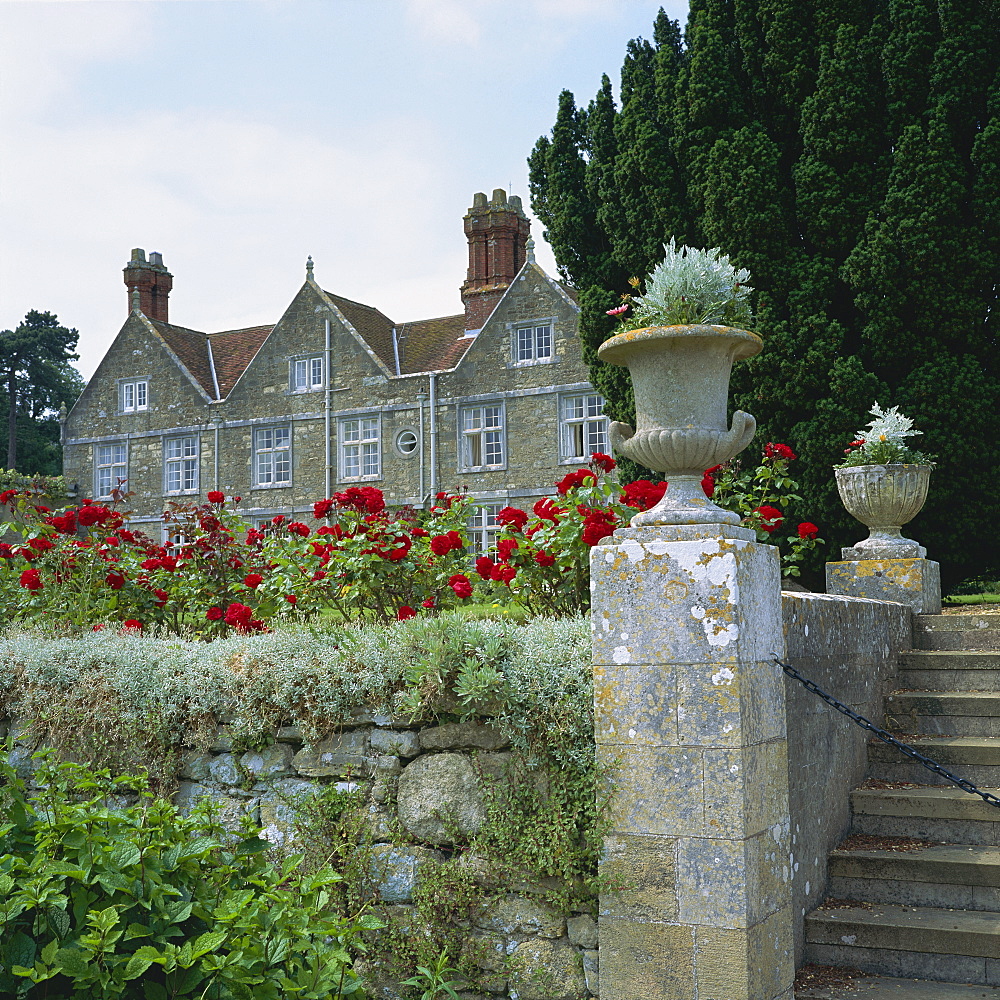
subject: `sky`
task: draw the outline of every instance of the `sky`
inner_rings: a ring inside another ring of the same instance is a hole
[[[307,255],[314,257],[317,282],[326,289],[375,306],[397,322],[458,313],[468,254],[461,222],[476,192],[503,188],[529,202],[526,159],[538,137],[551,131],[560,92],[569,88],[583,105],[596,94],[605,71],[616,87],[628,39],[650,36],[659,6],[684,24],[686,0],[178,0],[5,0],[0,3],[0,329],[14,328],[28,310],[51,311],[80,334],[78,369],[90,377],[125,320],[129,306],[122,271],[134,247],[160,252],[174,279],[169,305],[171,323],[211,332],[277,321],[303,282]],[[556,265],[537,221],[532,226],[538,262],[553,275]]]

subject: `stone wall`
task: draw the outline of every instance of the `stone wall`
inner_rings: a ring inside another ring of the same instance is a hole
[[[207,795],[217,803],[227,825],[235,826],[244,814],[260,823],[268,840],[285,845],[295,834],[296,803],[330,782],[343,791],[361,789],[367,793],[372,841],[372,867],[380,881],[380,896],[391,922],[413,925],[413,892],[423,874],[453,855],[454,841],[479,832],[486,815],[481,782],[505,779],[510,747],[504,737],[488,725],[469,722],[414,728],[403,722],[359,712],[355,724],[336,737],[306,747],[296,726],[284,726],[269,747],[238,753],[223,727],[209,753],[190,752],[184,764],[176,800],[183,809]],[[578,1000],[598,994],[597,925],[592,912],[580,908],[563,913],[539,899],[553,885],[527,882],[508,887],[516,891],[490,890],[488,903],[469,931],[471,939],[486,943],[485,955],[495,957],[495,971],[484,965],[489,992],[463,992],[463,1000]],[[383,1000],[395,1000],[397,992],[384,982],[373,995]],[[509,976],[501,971],[500,956],[510,956],[515,971]],[[478,859],[466,853],[462,862],[475,866]]]
[[[827,875],[827,855],[845,836],[850,825],[850,792],[865,780],[867,732],[826,704],[792,678],[786,677],[787,732],[789,769],[789,801],[793,840],[793,889],[797,965],[801,960],[804,938],[803,917],[824,898]],[[911,647],[911,613],[907,605],[823,594],[783,593],[783,618],[788,662],[821,688],[877,724],[884,722],[883,700],[896,671],[897,654]]]

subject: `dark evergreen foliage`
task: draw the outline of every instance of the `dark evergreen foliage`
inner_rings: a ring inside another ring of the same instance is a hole
[[[84,389],[84,380],[70,362],[79,358],[74,352],[79,332],[62,326],[55,314],[31,310],[14,330],[0,331],[0,412],[6,413],[7,467],[25,474],[60,475],[62,470],[58,409],[63,404],[70,408]]]
[[[1000,572],[1000,540],[991,529],[1000,514],[1000,500],[992,483],[1000,470],[999,361],[996,354],[997,277],[1000,273],[1000,0],[692,0],[685,32],[660,11],[651,42],[638,39],[627,44],[617,109],[608,77],[585,112],[564,92],[551,139],[542,138],[530,160],[533,207],[545,226],[564,275],[579,288],[584,356],[614,418],[632,421],[628,375],[598,363],[595,350],[614,327],[605,314],[628,288],[628,276],[645,274],[660,259],[665,240],[720,248],[753,274],[757,331],[765,338],[765,352],[734,371],[732,402],[758,417],[760,442],[787,439],[801,456],[796,471],[806,500],[789,515],[821,523],[830,558],[865,534],[839,504],[831,470],[876,397],[883,406],[899,405],[926,432],[920,446],[938,458],[929,501],[912,531],[941,562],[946,587],[973,575]]]

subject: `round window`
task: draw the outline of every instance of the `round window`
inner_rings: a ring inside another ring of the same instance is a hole
[[[412,455],[416,450],[418,443],[418,438],[416,433],[411,429],[403,429],[397,434],[395,442],[396,448],[401,455],[406,456]]]

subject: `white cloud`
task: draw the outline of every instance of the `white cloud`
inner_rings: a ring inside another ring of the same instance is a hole
[[[481,13],[492,4],[467,0],[407,0],[406,4],[408,17],[416,26],[419,32],[426,38],[444,43],[477,46],[482,36],[482,27],[472,12]]]
[[[0,2],[0,113],[9,118],[29,118],[40,109],[51,105],[54,100],[70,92],[81,68],[128,49],[138,53],[149,41],[150,9],[146,4],[119,2],[74,2],[67,0],[40,3],[39,2]]]

